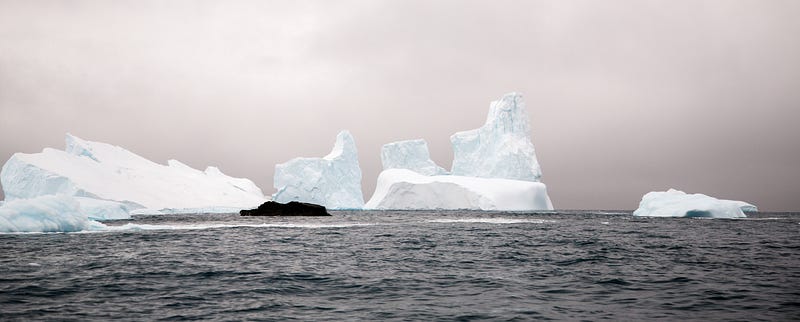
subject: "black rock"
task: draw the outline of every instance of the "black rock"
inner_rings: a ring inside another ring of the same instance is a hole
[[[305,203],[293,201],[285,204],[272,201],[267,201],[255,209],[249,210],[240,210],[240,216],[331,216],[324,206],[309,203]]]

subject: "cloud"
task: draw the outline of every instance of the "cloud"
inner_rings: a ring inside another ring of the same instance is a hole
[[[175,157],[195,167],[218,165],[224,172],[253,179],[266,191],[271,191],[273,165],[297,156],[321,156],[328,152],[339,129],[351,129],[360,150],[367,199],[380,169],[379,146],[394,140],[421,138],[428,140],[434,160],[447,167],[452,157],[448,138],[453,132],[481,126],[490,101],[509,91],[524,92],[532,119],[533,137],[553,199],[558,208],[634,208],[644,192],[670,187],[751,201],[764,209],[797,210],[800,172],[791,170],[800,160],[797,141],[800,131],[791,123],[799,116],[800,42],[797,37],[799,5],[792,1],[604,1],[343,1],[244,1],[222,2],[186,1],[77,1],[68,3],[46,2],[2,2],[0,11],[0,155],[3,159],[15,152],[35,152],[46,146],[60,146],[64,132],[120,145],[158,162]]]

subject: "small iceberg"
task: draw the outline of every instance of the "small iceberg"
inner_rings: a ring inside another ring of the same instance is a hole
[[[682,191],[670,189],[667,191],[655,191],[647,193],[643,196],[638,209],[636,209],[632,215],[646,217],[691,217],[714,218],[746,218],[744,211],[757,211],[756,206],[742,201],[724,200],[718,199],[702,194],[688,194]]]

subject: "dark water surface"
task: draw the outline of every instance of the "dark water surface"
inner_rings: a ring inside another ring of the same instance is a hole
[[[800,320],[800,215],[791,213],[758,213],[745,220],[654,218],[633,218],[627,213],[571,212],[530,214],[471,212],[334,212],[330,218],[244,218],[233,215],[196,215],[144,216],[112,225],[128,224],[110,232],[90,233],[0,235],[0,320],[309,320],[535,320]]]

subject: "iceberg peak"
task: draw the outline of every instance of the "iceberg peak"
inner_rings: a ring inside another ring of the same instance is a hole
[[[352,134],[346,130],[341,130],[338,134],[333,148],[331,152],[327,155],[322,158],[328,160],[334,160],[338,158],[349,158],[355,156],[357,162],[357,149]]]
[[[90,158],[96,162],[100,162],[94,155],[91,145],[86,141],[79,138],[67,132],[65,139],[65,152],[72,155],[79,156],[84,156]]]
[[[500,100],[494,101],[490,104],[490,108],[485,125],[490,126],[500,133],[517,137],[530,138],[530,131],[529,118],[525,108],[524,100],[520,93],[513,92],[504,95]]]
[[[455,133],[451,137],[454,155],[452,174],[456,175],[476,177],[509,179],[538,182],[542,174],[531,140],[529,118],[525,108],[525,104],[521,94],[517,93],[510,93],[505,95],[500,99],[491,103],[485,124],[481,128]]]

